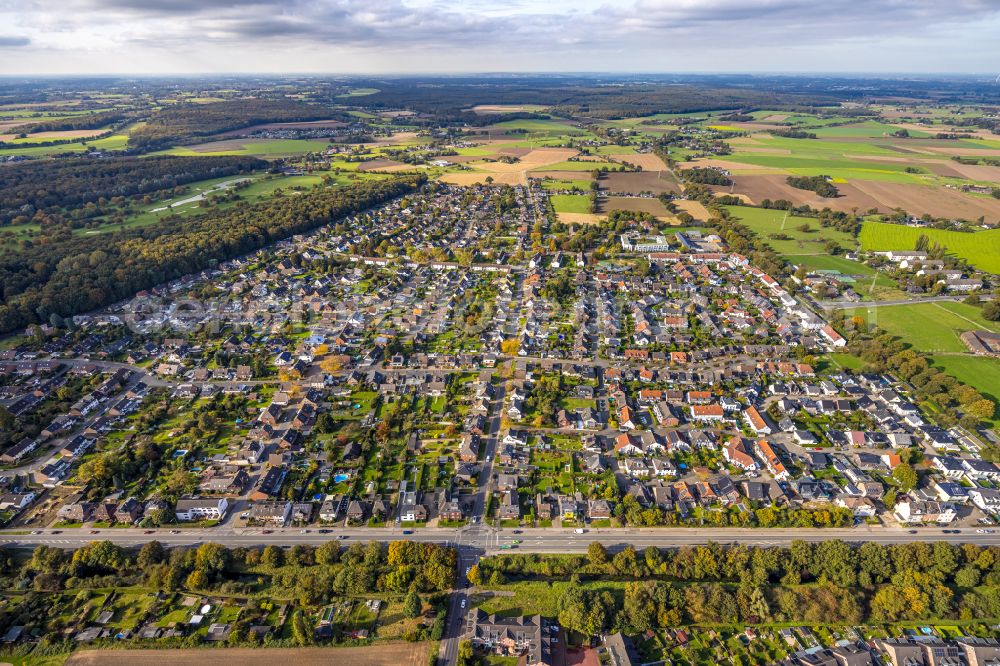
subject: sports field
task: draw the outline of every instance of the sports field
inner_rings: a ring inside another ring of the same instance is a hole
[[[982,329],[1000,332],[1000,325],[984,320],[978,308],[958,302],[933,302],[871,307],[859,307],[843,311],[847,318],[860,314],[869,324],[874,324],[912,345],[918,351],[933,353],[944,352],[963,352],[967,349],[958,336],[963,332],[975,329]]]
[[[859,238],[863,249],[868,251],[913,250],[920,236],[926,236],[931,243],[937,243],[947,248],[948,252],[985,271],[1000,274],[1000,229],[985,230],[972,233],[929,228],[921,228],[878,222],[864,222]]]

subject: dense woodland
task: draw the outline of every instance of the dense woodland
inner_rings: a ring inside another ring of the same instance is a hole
[[[637,117],[660,113],[679,113],[732,108],[783,108],[793,106],[815,106],[835,103],[834,98],[821,95],[783,94],[740,88],[706,87],[652,83],[634,83],[612,86],[595,85],[583,81],[568,83],[533,80],[496,82],[492,84],[479,79],[466,81],[449,78],[429,87],[424,81],[394,81],[391,86],[372,82],[381,92],[364,97],[365,105],[380,108],[410,108],[437,116],[458,120],[467,116],[476,118],[475,114],[461,112],[478,104],[534,104],[550,107],[557,114],[601,118]]]
[[[53,314],[66,317],[130,297],[136,292],[215,265],[220,261],[245,254],[288,236],[307,231],[414,190],[425,181],[423,177],[403,177],[390,180],[366,181],[341,188],[318,190],[301,197],[278,197],[253,205],[244,205],[191,218],[174,217],[139,229],[128,229],[99,236],[68,235],[0,257],[0,284],[3,290],[0,306],[0,332],[9,332],[33,323],[48,322]]]
[[[136,127],[130,135],[130,146],[140,149],[149,149],[187,142],[203,137],[264,123],[305,121],[331,119],[349,119],[350,117],[323,106],[312,105],[297,101],[286,100],[241,99],[204,104],[186,104],[167,107],[155,112],[144,124]]]
[[[976,619],[987,623],[1000,617],[1000,548],[965,544],[958,546],[942,542],[884,545],[870,541],[857,547],[835,540],[813,544],[798,540],[786,548],[709,545],[669,551],[651,547],[638,552],[630,546],[612,556],[600,543],[591,543],[587,555],[511,555],[486,558],[469,572],[470,581],[516,591],[518,581],[567,581],[571,583],[558,600],[558,620],[566,627],[590,636],[614,629],[637,634],[654,627],[687,624],[750,624],[793,621],[808,624],[859,624],[931,619]]]
[[[205,179],[241,174],[268,167],[267,162],[251,157],[229,156],[208,157],[153,156],[143,159],[132,157],[94,158],[75,158],[29,161],[0,167],[0,225],[38,223],[45,227],[63,208],[158,191]]]

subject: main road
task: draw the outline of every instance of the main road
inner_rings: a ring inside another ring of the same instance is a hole
[[[848,542],[903,543],[915,541],[939,541],[957,544],[1000,545],[1000,530],[917,528],[911,530],[873,526],[850,528],[615,528],[587,529],[582,534],[573,529],[551,528],[527,528],[522,530],[496,529],[480,524],[461,528],[416,528],[405,535],[401,529],[383,528],[291,529],[262,530],[225,527],[193,529],[162,529],[112,528],[96,530],[81,528],[0,531],[0,546],[32,547],[41,544],[70,549],[98,540],[107,540],[129,548],[155,539],[167,546],[188,546],[212,542],[232,547],[314,545],[335,539],[347,544],[354,542],[408,540],[455,546],[463,552],[474,552],[486,555],[506,552],[505,545],[519,552],[546,553],[584,553],[591,542],[599,542],[613,550],[629,545],[639,549],[647,547],[672,548],[716,543],[761,546],[786,546],[796,540],[815,542],[837,539]]]

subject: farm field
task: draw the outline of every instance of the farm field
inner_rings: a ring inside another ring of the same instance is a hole
[[[983,319],[978,308],[958,302],[934,302],[872,307],[861,307],[844,310],[844,315],[849,318],[856,315],[863,317],[868,323],[876,325],[910,344],[918,351],[933,353],[946,352],[963,352],[967,349],[958,336],[963,332],[975,329],[984,329],[1000,333],[1000,325]]]
[[[650,192],[654,194],[659,194],[667,192],[678,192],[682,189],[669,171],[653,171],[645,170],[640,172],[613,172],[603,175],[598,182],[600,189],[614,193],[631,193],[636,194],[644,192]]]
[[[592,132],[575,127],[568,123],[550,119],[517,119],[498,123],[491,125],[487,128],[490,134],[495,135],[503,133],[556,137],[567,135],[580,137],[584,136],[593,137]]]
[[[865,222],[859,236],[862,248],[867,251],[912,250],[920,236],[926,236],[931,243],[937,243],[947,248],[948,252],[985,271],[1000,274],[1000,229],[979,231],[971,233],[929,228],[921,228],[878,222]]]
[[[642,198],[630,197],[610,196],[599,199],[601,213],[609,213],[615,210],[619,210],[648,213],[665,220],[674,220],[673,216],[668,212],[662,202],[655,198]]]
[[[278,663],[291,663],[305,665],[329,664],[333,660],[340,666],[424,666],[427,662],[430,642],[403,643],[358,647],[315,648],[248,648],[143,650],[84,650],[75,653],[64,663],[68,666],[110,666],[140,664],[167,664],[175,666],[201,666],[207,659],[219,665],[258,665],[263,666]]]
[[[746,131],[751,135],[728,138],[733,152],[722,159],[699,159],[682,167],[697,165],[724,168],[731,173],[735,184],[731,187],[711,187],[715,192],[742,195],[754,204],[766,199],[786,199],[796,204],[844,211],[873,210],[888,214],[898,207],[912,214],[973,220],[983,217],[990,223],[1000,223],[1000,200],[961,191],[958,186],[971,183],[989,185],[996,182],[998,168],[985,165],[962,165],[950,159],[954,156],[977,158],[990,157],[1000,149],[1000,142],[988,135],[980,138],[954,140],[936,138],[933,133],[949,129],[872,121],[823,126],[834,119],[816,118],[800,124],[818,139],[780,137],[772,133],[781,127],[763,122],[769,115],[757,114],[754,122],[722,125],[703,120],[703,126],[725,131]],[[829,176],[840,190],[840,196],[828,199],[787,185],[788,175]],[[769,114],[780,119],[773,122],[788,123],[787,114]],[[894,135],[905,130],[909,137]]]
[[[549,191],[558,190],[573,190],[574,188],[583,192],[588,192],[592,181],[588,179],[581,179],[571,178],[567,179],[563,178],[547,177],[549,178],[540,179],[540,183],[543,188]]]

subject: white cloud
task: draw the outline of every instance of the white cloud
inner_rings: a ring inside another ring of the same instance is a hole
[[[103,0],[0,0],[0,49],[17,50],[18,58],[0,58],[1,73],[102,71],[106,72],[263,71],[386,72],[429,71],[720,71],[962,71],[992,69],[988,62],[1000,60],[1000,4],[985,0],[825,0],[506,0]]]

